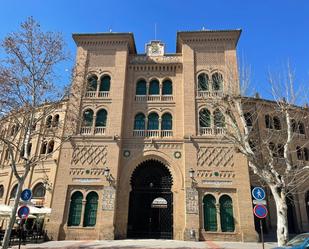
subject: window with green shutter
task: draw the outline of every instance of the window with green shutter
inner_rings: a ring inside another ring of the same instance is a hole
[[[101,78],[100,89],[98,90],[103,91],[109,91],[110,89],[110,83],[111,79],[110,76],[106,75]]]
[[[220,210],[221,228],[222,232],[233,232],[235,228],[234,222],[233,211],[233,206],[231,197],[227,196],[229,195],[224,195],[222,196],[221,196],[219,201],[220,205]]]
[[[96,91],[97,89],[97,78],[98,80],[97,76],[93,75],[89,77],[87,81],[87,91]]]
[[[148,119],[148,130],[158,130],[159,128],[159,117],[157,113],[153,112],[149,114]]]
[[[205,127],[209,127],[211,126],[211,122],[210,111],[208,109],[204,108],[199,111],[199,121],[200,127],[205,128]]]
[[[68,226],[80,226],[82,208],[82,204],[83,196],[81,192],[77,191],[71,197],[70,208],[69,213]]]
[[[169,113],[165,113],[162,115],[161,128],[163,130],[172,130],[172,115]]]
[[[150,84],[149,85],[149,95],[158,95],[160,94],[159,81],[157,80],[151,80]]]
[[[209,89],[209,78],[207,74],[203,73],[202,73],[198,75],[198,91],[208,91]]]
[[[136,89],[136,95],[146,95],[146,81],[144,80],[140,80],[137,82]]]
[[[145,130],[145,115],[143,113],[139,113],[135,116],[134,125],[134,130]]]
[[[96,115],[96,119],[95,126],[98,127],[106,127],[107,113],[108,112],[104,109],[100,109],[97,113]]]
[[[217,221],[216,206],[216,202],[215,197],[209,194],[205,196],[203,200],[204,208],[204,227],[205,231],[217,231]]]
[[[162,95],[172,95],[172,82],[170,80],[166,80],[163,82],[162,91]]]
[[[85,210],[84,217],[84,222],[83,226],[86,227],[91,227],[96,225],[97,210],[98,204],[98,196],[96,192],[91,192],[87,195],[86,200]]]

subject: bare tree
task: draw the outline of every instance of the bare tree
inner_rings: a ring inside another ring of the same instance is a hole
[[[295,90],[296,86],[293,73],[289,67],[285,78],[269,76],[269,83],[273,96],[274,100],[270,101],[259,99],[258,95],[256,98],[245,97],[236,91],[229,89],[229,85],[232,85],[236,77],[232,77],[229,69],[226,70],[225,81],[226,90],[222,98],[212,102],[213,108],[225,115],[215,114],[214,121],[214,127],[220,127],[225,126],[225,132],[223,140],[233,143],[238,151],[244,155],[248,160],[249,168],[259,180],[269,188],[274,198],[277,215],[277,237],[279,246],[285,245],[288,240],[287,199],[291,195],[297,193],[302,185],[308,181],[309,175],[309,152],[307,146],[309,142],[305,135],[305,129],[308,129],[309,119],[309,111],[308,107],[301,107],[295,105],[300,93],[305,92]],[[249,84],[249,69],[240,69],[239,76],[240,92],[244,93]],[[206,117],[202,117],[202,122],[210,124],[209,113],[206,113]],[[266,129],[261,127],[260,122],[265,122]]]
[[[1,60],[0,69],[0,113],[1,117],[0,121],[1,127],[0,140],[3,152],[18,183],[14,204],[8,227],[5,233],[3,241],[2,248],[6,249],[8,246],[11,230],[14,224],[21,194],[25,180],[30,170],[38,165],[43,158],[34,153],[30,153],[31,147],[31,140],[40,137],[44,145],[46,137],[54,138],[53,144],[47,144],[45,156],[54,152],[61,144],[61,134],[56,130],[48,128],[61,126],[57,117],[51,118],[51,114],[57,110],[60,110],[65,103],[61,102],[64,97],[64,91],[59,91],[60,85],[55,85],[56,73],[56,65],[69,58],[64,49],[65,44],[60,33],[42,31],[39,24],[31,17],[22,23],[19,31],[7,35],[1,45],[5,53],[6,57]]]

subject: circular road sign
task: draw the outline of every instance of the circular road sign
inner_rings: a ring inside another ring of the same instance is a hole
[[[30,212],[30,210],[28,206],[21,206],[18,211],[18,216],[22,219],[26,219],[28,216]]]
[[[261,219],[265,218],[267,216],[268,212],[266,206],[262,205],[255,205],[254,210],[253,210],[256,217],[260,218]]]
[[[259,187],[255,187],[254,189],[253,187],[252,193],[252,197],[253,195],[254,199],[259,200],[264,200],[266,195],[265,196],[265,192],[263,188]]]
[[[21,194],[21,199],[24,201],[29,201],[31,199],[32,195],[32,191],[29,189],[24,189]]]

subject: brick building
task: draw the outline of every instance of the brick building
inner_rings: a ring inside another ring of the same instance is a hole
[[[223,30],[216,31],[177,32],[176,53],[166,55],[162,41],[152,41],[147,45],[145,54],[137,54],[133,34],[125,33],[72,34],[77,46],[77,75],[72,86],[72,96],[59,107],[59,111],[55,113],[64,125],[57,128],[66,137],[71,137],[51,158],[41,158],[45,168],[35,168],[25,185],[31,188],[42,187],[47,173],[51,188],[37,198],[46,206],[52,208],[51,216],[45,220],[45,226],[51,239],[113,239],[136,238],[160,238],[184,240],[228,240],[251,241],[258,240],[252,210],[251,187],[259,183],[250,175],[247,159],[235,150],[233,145],[223,138],[226,129],[222,121],[223,114],[211,106],[212,102],[221,98],[226,91],[239,94],[236,48],[241,30]],[[295,232],[308,230],[308,185],[295,195],[289,218],[293,218]],[[2,167],[0,175],[2,190],[1,202],[9,205],[15,181],[2,155]],[[273,102],[253,97],[247,103],[248,110],[255,108],[273,109]],[[264,224],[270,232],[275,226],[275,207],[269,199],[269,217]],[[295,144],[308,142],[309,129],[304,124]],[[255,130],[257,137],[270,127],[265,127],[264,116],[260,113],[259,122]],[[294,161],[308,161],[308,151],[305,147],[301,159],[295,152]],[[36,153],[41,153],[41,139],[32,143]],[[81,118],[80,122],[69,121],[76,111]],[[201,120],[201,115],[209,115],[208,120]]]

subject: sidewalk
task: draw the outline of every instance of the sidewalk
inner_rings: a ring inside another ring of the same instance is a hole
[[[116,249],[120,248],[127,249],[163,249],[167,248],[192,249],[262,249],[262,244],[258,243],[227,242],[215,242],[211,241],[195,242],[186,241],[170,240],[153,240],[114,240],[110,241],[106,240],[96,241],[52,241],[40,244],[31,244],[21,247],[24,249],[87,249],[85,248],[94,249],[99,249],[103,248],[112,249]],[[265,249],[270,249],[276,247],[276,243],[272,242],[266,242],[265,245]],[[18,247],[14,245],[13,249],[17,249]]]

